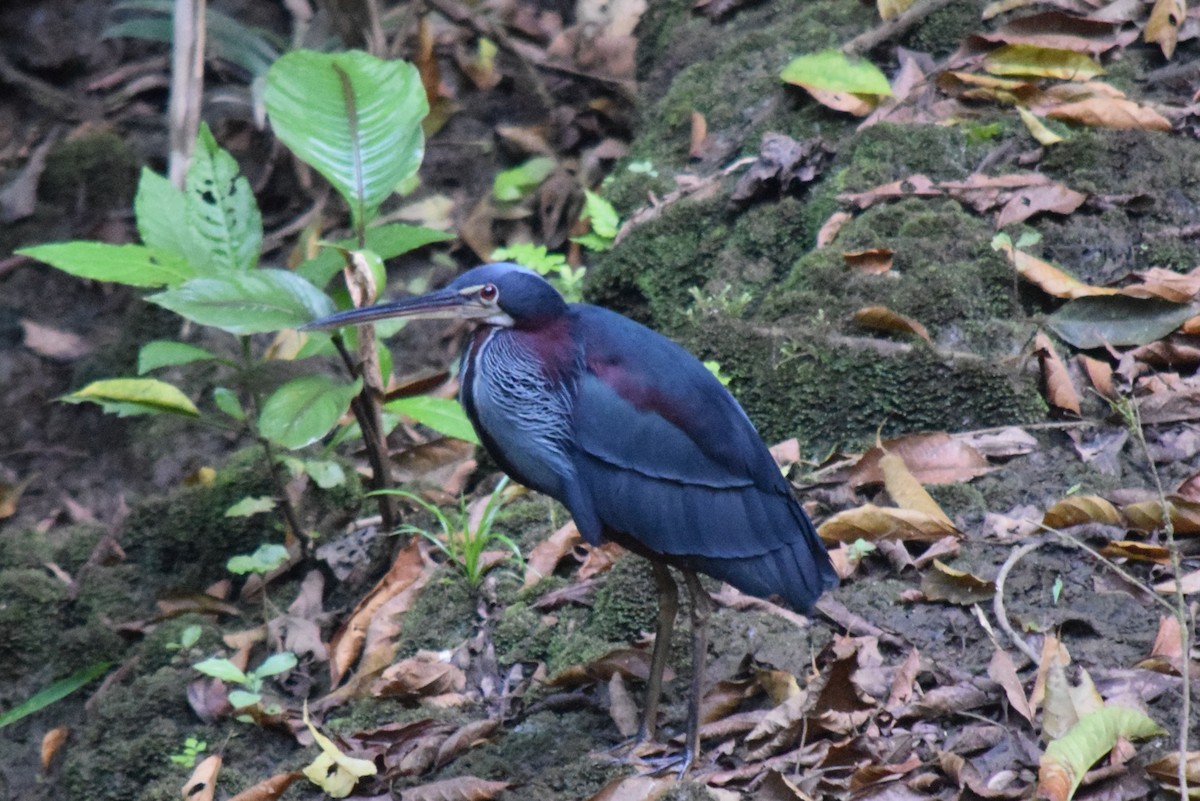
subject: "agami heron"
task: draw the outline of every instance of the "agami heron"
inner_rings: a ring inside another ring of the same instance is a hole
[[[465,345],[460,372],[460,399],[484,446],[505,472],[524,485],[557,499],[568,508],[582,536],[592,545],[610,539],[650,560],[657,585],[659,608],[641,735],[654,740],[661,683],[678,606],[677,587],[667,565],[680,569],[691,598],[693,666],[683,767],[685,771],[699,751],[699,706],[707,644],[706,626],[710,602],[695,573],[702,572],[758,597],[776,596],[803,613],[837,580],[825,548],[746,414],[725,387],[690,353],[667,338],[615,312],[587,304],[569,303],[539,274],[512,263],[494,263],[471,269],[442,289],[421,296],[342,312],[310,323],[307,329],[325,329],[396,317],[465,319],[477,324]]]

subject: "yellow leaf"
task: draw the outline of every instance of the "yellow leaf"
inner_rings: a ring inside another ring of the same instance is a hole
[[[854,542],[860,539],[872,542],[882,540],[905,540],[934,542],[948,536],[958,536],[958,530],[941,519],[919,511],[879,507],[871,504],[840,512],[823,522],[818,528],[819,535],[828,542]]]
[[[320,787],[332,798],[344,798],[350,794],[359,778],[377,774],[377,768],[371,760],[352,758],[342,753],[332,741],[320,733],[309,719],[306,700],[303,707],[303,720],[322,752],[312,763],[303,769],[304,775],[312,782]]]
[[[1071,496],[1056,503],[1044,514],[1043,524],[1048,527],[1059,529],[1086,523],[1098,523],[1116,526],[1123,522],[1120,514],[1112,504],[1102,497],[1090,495]]]
[[[1053,132],[1035,115],[1023,106],[1017,106],[1017,112],[1033,137],[1041,144],[1047,146],[1063,142],[1064,138]]]
[[[1104,69],[1093,59],[1085,54],[1072,51],[1024,44],[1007,44],[989,53],[984,60],[984,68],[994,75],[1027,75],[1065,80],[1085,80],[1105,73]]]
[[[896,18],[905,11],[913,4],[914,0],[877,0],[877,6],[881,20],[890,20]]]
[[[1177,42],[1179,30],[1187,15],[1187,7],[1186,0],[1157,0],[1143,31],[1146,43],[1158,43],[1165,58],[1170,59],[1173,55]]]
[[[892,499],[899,507],[922,512],[940,521],[950,528],[954,527],[953,523],[920,483],[909,470],[902,457],[894,453],[886,453],[879,459],[879,465],[883,474],[885,487]]]

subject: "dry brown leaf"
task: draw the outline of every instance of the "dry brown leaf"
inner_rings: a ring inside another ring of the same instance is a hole
[[[952,568],[935,559],[932,564],[933,569],[922,575],[921,590],[926,599],[936,601],[942,600],[959,605],[968,605],[989,601],[994,596],[996,587],[994,581],[984,579],[967,572]]]
[[[1122,558],[1137,561],[1147,561],[1165,565],[1170,563],[1169,551],[1164,546],[1129,540],[1108,542],[1100,551],[1102,555],[1111,558]]]
[[[1042,372],[1046,400],[1052,406],[1077,416],[1081,416],[1080,401],[1065,365],[1061,360],[1049,338],[1045,333],[1039,331],[1034,340],[1034,350],[1038,357]]]
[[[855,798],[868,798],[884,801],[889,797],[872,791],[873,787],[878,790],[881,786],[896,787],[895,780],[922,766],[923,762],[918,754],[913,753],[901,763],[887,764],[867,763],[856,768],[850,778],[850,786]],[[898,796],[896,801],[902,798],[913,798],[908,795]],[[801,801],[807,801],[807,796],[800,796]]]
[[[357,605],[344,625],[333,637],[330,644],[330,660],[331,686],[336,687],[362,653],[371,621],[382,606],[428,575],[432,565],[423,552],[421,538],[414,537],[406,547],[398,553],[390,569]]]
[[[1045,695],[1046,675],[1052,666],[1057,665],[1064,668],[1070,664],[1071,658],[1064,644],[1055,635],[1047,634],[1043,640],[1038,669],[1033,688],[1030,692],[1029,705],[1035,709],[1041,705]]]
[[[34,474],[15,484],[0,482],[0,519],[4,519],[15,515],[21,496],[38,474]]]
[[[275,801],[296,781],[304,777],[300,770],[286,773],[281,773],[263,780],[230,798],[228,801]]]
[[[841,512],[823,522],[818,528],[819,535],[827,542],[840,542],[851,543],[860,539],[871,541],[885,540],[933,542],[948,536],[955,536],[959,534],[956,528],[949,526],[942,520],[921,512],[911,510],[880,507],[870,504]]]
[[[26,319],[21,319],[20,323],[24,334],[22,344],[39,355],[55,361],[70,362],[94,352],[97,346],[95,342],[68,331],[61,330]]]
[[[867,274],[883,274],[890,271],[893,264],[894,250],[887,248],[874,248],[866,250],[842,253],[843,259],[848,267],[857,272]]]
[[[637,706],[627,688],[620,672],[615,671],[608,682],[609,700],[609,713],[619,733],[624,737],[631,737],[638,732],[639,724],[639,714]]]
[[[472,776],[460,776],[433,782],[403,789],[403,801],[487,801],[512,786],[509,782],[486,780]]]
[[[1157,499],[1125,505],[1121,509],[1130,529],[1137,531],[1150,532],[1161,529],[1164,523],[1163,506]],[[1191,535],[1200,534],[1200,503],[1175,496],[1168,496],[1167,502],[1171,523],[1177,535]]]
[[[818,233],[816,241],[816,249],[822,249],[830,245],[835,239],[841,228],[848,222],[853,219],[853,215],[849,212],[839,211],[833,213],[822,225]]]
[[[898,708],[907,703],[913,698],[916,688],[916,678],[920,670],[920,653],[915,647],[910,650],[902,663],[897,667],[892,680],[889,695],[885,703],[885,708],[894,713]]]
[[[1177,303],[1188,303],[1200,293],[1200,266],[1187,273],[1181,273],[1163,268],[1155,268],[1135,273],[1142,283],[1124,287],[1119,291],[1124,295],[1141,298],[1158,298]]]
[[[1010,242],[1000,241],[995,246],[1006,255],[1014,266],[1021,278],[1034,284],[1053,297],[1072,299],[1088,296],[1118,294],[1118,289],[1091,286],[1070,275],[1048,262],[1016,249]]]
[[[988,668],[988,676],[998,683],[1004,690],[1010,706],[1015,711],[1030,723],[1034,723],[1034,711],[1030,706],[1024,690],[1017,673],[1015,665],[1008,653],[998,648],[994,652]]]
[[[1116,129],[1135,129],[1169,131],[1172,127],[1170,121],[1148,106],[1143,106],[1124,98],[1093,96],[1078,101],[1055,106],[1046,111],[1045,116],[1062,121],[1073,122],[1092,127]]]
[[[587,801],[656,801],[664,796],[677,785],[674,777],[630,776],[613,779],[591,797]]]
[[[585,580],[610,570],[617,559],[624,553],[624,549],[614,542],[609,541],[599,546],[585,546],[587,554],[577,572],[579,580]]]
[[[1086,523],[1098,523],[1106,525],[1118,526],[1123,523],[1122,516],[1110,502],[1100,496],[1086,495],[1075,495],[1059,501],[1046,511],[1042,523],[1047,527],[1059,529]]]
[[[854,321],[865,328],[881,331],[913,334],[932,344],[932,340],[927,330],[919,321],[896,312],[883,306],[871,306],[860,309],[853,314]]]
[[[1146,771],[1159,780],[1168,791],[1178,790],[1178,772],[1180,757],[1178,751],[1173,751],[1146,766]],[[1188,751],[1184,757],[1185,775],[1189,787],[1194,789],[1200,785],[1200,751]]]
[[[1148,43],[1158,43],[1166,60],[1171,59],[1175,50],[1180,29],[1187,15],[1187,7],[1186,0],[1156,0],[1154,6],[1143,30],[1144,40]]]
[[[1073,212],[1086,201],[1087,195],[1057,183],[1033,186],[1016,191],[1002,206],[995,223],[997,229],[1025,221],[1033,215],[1043,212],[1051,212],[1065,215]]]
[[[625,678],[633,678],[643,682],[649,677],[650,655],[647,651],[630,648],[620,648],[612,651],[591,662],[569,666],[547,680],[546,684],[551,687],[568,688],[609,681],[614,673],[619,672]],[[669,666],[664,671],[664,680],[669,681],[673,676],[673,672]]]
[[[866,209],[879,202],[911,197],[938,197],[946,193],[926,175],[916,174],[907,178],[876,187],[861,193],[845,193],[838,195],[838,200],[852,205],[860,209]]]
[[[906,435],[885,441],[867,451],[851,470],[847,480],[852,487],[883,482],[884,478],[879,462],[885,453],[893,453],[900,456],[913,476],[923,484],[945,484],[966,481],[991,471],[987,460],[977,447],[962,436],[952,436],[944,432],[928,432]],[[1013,444],[1028,438],[1018,429],[1013,430],[1021,434],[1021,438],[1010,436],[1006,440],[1007,445],[995,454],[1005,456],[1018,452],[1028,452],[1024,448],[1014,451]]]
[[[710,724],[723,719],[732,714],[744,701],[761,693],[763,688],[755,678],[740,678],[719,681],[705,692],[700,705],[701,710],[700,719],[702,725]]]
[[[898,454],[889,452],[884,454],[878,462],[884,478],[884,485],[893,502],[900,508],[921,512],[943,523],[952,529],[956,528],[950,519],[909,470],[903,458]]]
[[[1107,399],[1112,400],[1117,399],[1117,394],[1113,384],[1113,369],[1109,363],[1090,357],[1084,354],[1077,354],[1077,360],[1098,394]]]
[[[582,539],[573,520],[562,526],[549,537],[534,547],[527,560],[522,590],[527,590],[535,585],[544,577],[552,574],[559,562],[574,550]]]
[[[40,759],[42,772],[47,774],[56,755],[68,738],[71,730],[70,726],[63,725],[54,728],[46,732],[42,739],[40,747]]]
[[[451,692],[460,692],[466,687],[466,677],[462,670],[433,652],[419,652],[416,656],[387,667],[372,685],[371,694],[376,697],[396,697],[409,700]]]
[[[485,742],[497,731],[501,723],[499,719],[488,718],[467,723],[457,729],[448,737],[440,743],[434,762],[434,768],[442,767],[472,748]]]
[[[693,110],[691,117],[690,139],[689,150],[689,157],[695,159],[699,159],[703,157],[708,135],[707,123],[705,117],[700,112]]]
[[[1200,593],[1200,570],[1197,570],[1181,576],[1179,583],[1182,591],[1185,595]],[[1155,591],[1162,593],[1174,593],[1176,590],[1176,583],[1173,579],[1154,585]]]
[[[186,801],[213,801],[215,792],[215,783],[222,764],[222,758],[216,754],[208,757],[195,767],[191,775],[181,789],[182,798]]]

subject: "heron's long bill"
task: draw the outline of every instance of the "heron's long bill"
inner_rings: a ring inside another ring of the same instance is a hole
[[[492,314],[495,310],[481,304],[476,293],[447,288],[411,298],[343,311],[305,324],[298,329],[302,331],[324,330],[394,318],[448,318],[471,319]]]

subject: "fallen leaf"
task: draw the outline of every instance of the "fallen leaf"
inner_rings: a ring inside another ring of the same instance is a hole
[[[1136,531],[1150,532],[1160,530],[1164,524],[1164,513],[1163,504],[1157,500],[1151,500],[1126,505],[1120,508],[1129,528]],[[1178,497],[1168,496],[1166,505],[1171,523],[1177,535],[1191,535],[1200,534],[1200,503]]]
[[[1034,346],[1042,371],[1044,390],[1047,402],[1052,406],[1077,416],[1081,416],[1080,401],[1065,365],[1060,359],[1049,338],[1044,333],[1039,331],[1034,340]]]
[[[1086,126],[1115,129],[1135,129],[1169,131],[1172,127],[1170,121],[1150,107],[1141,105],[1124,98],[1093,96],[1076,102],[1057,105],[1046,111],[1045,116],[1058,120],[1078,123]]]
[[[512,786],[510,782],[492,781],[470,776],[456,777],[405,788],[402,793],[403,801],[488,801]]]
[[[296,781],[305,775],[300,771],[292,771],[287,773],[277,774],[259,782],[232,797],[227,801],[275,801]]]
[[[853,316],[854,321],[865,328],[882,331],[914,334],[927,342],[932,343],[928,330],[919,322],[912,318],[900,314],[883,306],[873,306],[863,308],[855,312]]]
[[[1122,288],[1120,292],[1128,296],[1146,298],[1155,297],[1176,303],[1186,303],[1196,298],[1200,291],[1200,267],[1184,273],[1162,268],[1152,268],[1148,270],[1134,273],[1141,283]]]
[[[843,259],[848,267],[859,273],[870,274],[882,274],[890,271],[893,264],[894,251],[889,248],[875,248],[867,250],[842,253]]]
[[[1113,369],[1109,363],[1090,357],[1085,354],[1078,354],[1077,360],[1098,394],[1109,400],[1114,400],[1118,397],[1113,384]]]
[[[932,570],[925,573],[922,578],[921,591],[928,600],[943,600],[960,605],[969,605],[991,600],[995,593],[995,582],[983,579],[968,572],[954,569],[935,559]]]
[[[854,217],[850,212],[838,211],[832,214],[822,225],[818,232],[816,240],[816,249],[822,249],[828,246],[833,242],[841,228]]]
[[[1100,496],[1088,495],[1073,495],[1057,502],[1043,516],[1043,525],[1052,528],[1059,529],[1086,523],[1097,523],[1105,525],[1118,526],[1123,523],[1123,518],[1116,508],[1108,501]]]
[[[624,680],[620,672],[614,671],[608,683],[609,699],[609,713],[620,734],[624,737],[631,737],[638,732],[639,725],[639,714],[636,704],[625,685]]]
[[[215,783],[222,764],[222,758],[216,754],[206,758],[196,766],[189,778],[181,789],[181,794],[184,801],[213,801],[215,792]]]
[[[1132,709],[1117,707],[1108,707],[1085,716],[1063,736],[1051,742],[1039,762],[1037,793],[1039,797],[1054,801],[1068,801],[1080,785],[1087,770],[1122,739],[1136,739],[1157,736],[1166,733],[1160,726],[1142,713]]]
[[[987,54],[983,62],[984,69],[993,74],[1005,76],[1018,75],[1054,78],[1062,80],[1086,80],[1105,73],[1104,69],[1092,58],[1085,54],[1074,51],[1028,44],[1007,44]]]
[[[1180,755],[1178,751],[1172,751],[1157,760],[1146,765],[1146,771],[1160,781],[1164,789],[1169,793],[1179,790],[1178,782]],[[1200,787],[1200,751],[1189,751],[1184,756],[1185,777],[1190,788]]]
[[[993,248],[1006,254],[1021,278],[1034,284],[1053,297],[1070,299],[1095,295],[1111,295],[1119,293],[1117,289],[1091,286],[1048,262],[1016,249],[1011,240],[1005,233],[993,238]]]
[[[470,749],[487,741],[499,728],[502,722],[498,719],[488,718],[481,720],[473,721],[458,728],[444,740],[440,743],[433,765],[435,767],[442,767]]]
[[[897,454],[888,452],[879,459],[880,468],[884,478],[884,486],[893,502],[901,508],[922,512],[940,521],[952,529],[956,528],[950,519],[908,469],[902,457]]]
[[[1179,583],[1180,591],[1186,595],[1191,595],[1196,593],[1200,593],[1200,569],[1181,576]],[[1154,585],[1155,591],[1166,594],[1172,594],[1176,592],[1176,583],[1173,579]]]
[[[552,687],[575,687],[609,681],[614,673],[620,673],[624,678],[645,681],[649,678],[650,655],[647,651],[630,648],[618,648],[588,663],[571,665],[548,679],[545,684]],[[668,665],[664,672],[664,681],[670,681],[674,674]]]
[[[574,521],[569,521],[554,532],[551,536],[534,547],[527,560],[522,590],[527,590],[552,573],[560,561],[573,551],[582,540]]]
[[[700,112],[693,110],[691,117],[690,139],[689,150],[689,157],[695,159],[699,159],[703,157],[705,148],[708,138],[708,132],[706,119]]]
[[[410,701],[451,692],[461,692],[466,687],[466,677],[462,670],[440,655],[432,652],[425,651],[387,667],[371,685],[371,694],[375,697],[393,697]]]
[[[16,514],[20,498],[29,485],[37,478],[37,474],[33,474],[15,484],[0,482],[0,520],[10,517]]]
[[[599,791],[588,799],[588,801],[656,801],[664,796],[677,785],[674,777],[629,776],[611,780]]]
[[[322,752],[302,772],[312,783],[318,786],[333,798],[343,798],[349,795],[360,778],[375,775],[378,771],[373,761],[347,756],[328,738],[321,734],[309,719],[307,700],[303,707],[303,722]]]
[[[58,362],[70,362],[92,353],[96,350],[96,344],[92,341],[71,332],[40,324],[28,319],[21,319],[20,324],[24,332],[23,345],[41,356]]]
[[[1121,540],[1107,543],[1100,551],[1102,555],[1114,559],[1119,558],[1137,561],[1145,561],[1165,565],[1170,563],[1170,553],[1164,546],[1135,541]]]
[[[867,504],[859,507],[841,512],[825,520],[818,528],[819,535],[827,542],[837,542],[852,543],[860,539],[871,541],[885,540],[934,542],[948,536],[958,536],[957,529],[941,520],[924,513],[905,509],[893,509]]]
[[[1044,146],[1050,146],[1065,141],[1063,137],[1053,131],[1036,115],[1023,106],[1019,105],[1015,107],[1022,121],[1030,133],[1038,143]],[[998,222],[998,227],[1002,227]]]
[[[1187,7],[1186,0],[1156,0],[1153,8],[1143,30],[1144,40],[1148,43],[1155,43],[1159,45],[1165,58],[1171,59],[1175,50],[1180,30],[1187,15]]]
[[[40,752],[41,769],[44,774],[48,773],[55,757],[68,738],[71,730],[70,726],[63,725],[54,728],[46,732],[41,741]]]
[[[1004,690],[1010,706],[1015,711],[1030,723],[1034,723],[1034,712],[1029,704],[1017,673],[1015,665],[1008,653],[998,648],[994,652],[988,668],[988,676],[998,683]]]

